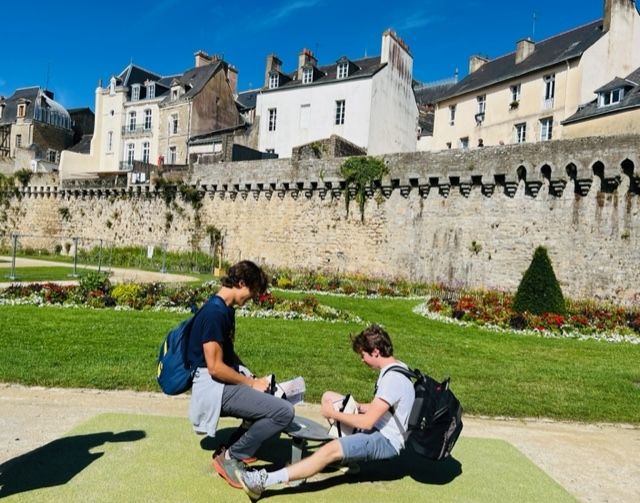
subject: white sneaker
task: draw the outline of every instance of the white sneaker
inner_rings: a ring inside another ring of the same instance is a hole
[[[239,480],[242,487],[249,497],[254,501],[259,499],[265,490],[265,486],[268,475],[266,469],[261,469],[259,470],[251,470],[237,471],[236,475]]]

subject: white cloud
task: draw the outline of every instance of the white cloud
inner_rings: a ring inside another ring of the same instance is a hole
[[[400,32],[406,32],[414,30],[434,23],[443,19],[439,16],[430,16],[426,13],[417,13],[400,21],[392,25],[396,31]]]
[[[294,12],[316,6],[322,1],[320,0],[299,0],[283,5],[265,14],[264,18],[260,21],[257,24],[263,27],[269,27],[274,25],[293,14]]]

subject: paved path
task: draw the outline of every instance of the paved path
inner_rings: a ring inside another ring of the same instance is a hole
[[[580,501],[592,503],[640,503],[640,427],[623,425],[586,424],[527,419],[523,420],[465,417],[463,436],[502,439],[512,444]],[[169,397],[158,393],[143,393],[127,391],[107,391],[29,387],[0,383],[0,463],[33,449],[61,436],[75,426],[100,413],[113,412],[185,417],[185,428],[188,405],[188,396]],[[296,407],[298,414],[320,420],[318,405],[302,404]]]
[[[186,275],[173,274],[133,269],[119,268],[110,268],[111,274],[110,281],[114,283],[133,282],[158,282],[173,283],[193,281],[194,277]],[[16,267],[47,267],[52,266],[72,268],[72,264],[35,259],[23,258],[18,257],[16,260]],[[12,258],[9,256],[0,256],[0,269],[10,269]],[[63,285],[66,284],[77,284],[77,281],[71,280],[66,280],[60,281],[56,280],[55,283]],[[6,287],[17,282],[5,282],[0,282],[0,288]],[[92,266],[82,265],[82,268],[88,268],[97,270],[97,266]],[[1,273],[0,278],[4,278],[5,274]],[[33,283],[32,281],[27,283]]]

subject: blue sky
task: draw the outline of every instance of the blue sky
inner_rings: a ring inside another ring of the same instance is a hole
[[[406,0],[397,2],[328,0],[256,1],[157,0],[153,2],[112,0],[98,2],[73,0],[57,1],[32,0],[26,4],[7,2],[2,9],[4,42],[11,48],[0,57],[0,95],[9,96],[16,88],[47,84],[61,103],[68,108],[88,106],[94,109],[94,94],[99,78],[105,82],[131,62],[164,75],[179,73],[193,66],[193,53],[198,50],[220,54],[239,69],[239,90],[262,86],[266,55],[276,52],[287,72],[295,68],[298,52],[308,46],[317,56],[320,64],[331,63],[344,54],[351,59],[380,54],[381,32],[390,26],[409,44],[414,60],[414,79],[427,82],[452,77],[457,67],[462,78],[467,72],[469,55],[480,54],[493,58],[514,50],[517,40],[531,36],[537,41],[602,17],[603,0],[536,0],[527,2],[462,0]]]

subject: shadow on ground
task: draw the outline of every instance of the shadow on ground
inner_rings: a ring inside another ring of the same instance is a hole
[[[58,439],[25,454],[10,460],[0,465],[0,498],[19,493],[47,487],[51,487],[65,484],[96,460],[103,456],[104,452],[89,452],[94,448],[109,442],[132,442],[145,438],[145,432],[140,430],[131,430],[118,433],[104,432],[65,437]]]
[[[300,493],[320,491],[334,486],[366,482],[398,480],[408,476],[417,482],[430,485],[446,485],[462,474],[462,464],[453,457],[437,462],[429,460],[407,448],[399,457],[389,460],[364,463],[360,464],[360,471],[355,474],[348,473],[342,476],[338,475],[339,468],[327,468],[324,473],[336,472],[336,476],[310,481],[298,486],[263,492],[262,498],[278,494]],[[268,440],[257,453],[258,459],[266,463],[258,467],[272,470],[281,468],[289,464],[291,453],[291,441],[285,437]],[[215,438],[206,437],[201,440],[200,445],[203,450],[214,452],[221,445],[225,445],[235,432],[235,428],[226,428],[218,431]],[[312,447],[306,456],[314,450]]]

